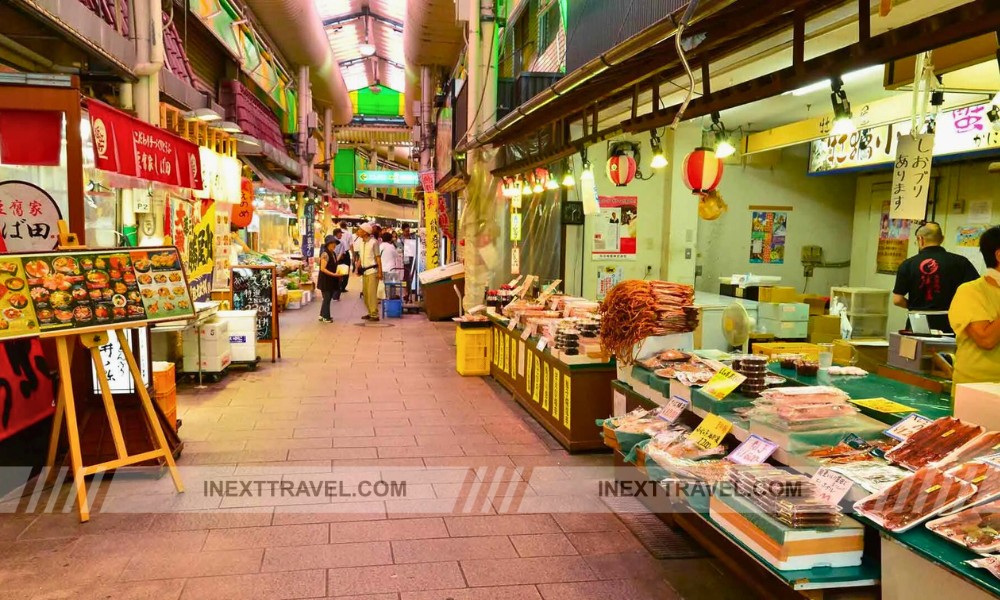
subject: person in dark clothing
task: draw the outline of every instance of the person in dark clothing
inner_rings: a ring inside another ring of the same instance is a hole
[[[320,265],[317,286],[322,294],[319,322],[331,323],[332,319],[330,313],[330,304],[332,300],[340,298],[340,280],[342,276],[337,274],[337,266],[340,261],[337,252],[340,243],[335,235],[327,235],[320,253]]]
[[[963,256],[946,251],[941,245],[945,240],[940,224],[928,222],[919,227],[916,233],[919,253],[905,260],[899,267],[893,293],[893,304],[910,311],[948,311],[959,285],[978,279],[979,275],[972,263]],[[946,314],[928,316],[929,327],[949,333],[953,332]]]

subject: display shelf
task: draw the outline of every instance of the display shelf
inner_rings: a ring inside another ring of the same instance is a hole
[[[863,377],[833,377],[821,371],[816,377],[800,376],[793,370],[782,369],[776,364],[772,364],[769,369],[774,373],[786,378],[790,382],[805,386],[822,385],[829,385],[839,388],[855,399],[862,399],[883,397],[914,408],[923,416],[933,419],[951,415],[953,411],[951,399],[945,395],[927,390],[873,374]],[[860,406],[862,413],[888,424],[893,424],[910,413],[889,414],[877,412]]]

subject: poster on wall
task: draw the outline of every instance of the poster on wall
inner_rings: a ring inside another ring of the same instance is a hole
[[[600,212],[594,222],[592,253],[592,260],[636,260],[637,244],[637,196],[598,196]]]
[[[750,264],[783,264],[785,255],[785,244],[787,233],[787,227],[788,213],[783,211],[752,211]]]
[[[597,300],[602,301],[610,290],[623,280],[623,269],[620,267],[609,267],[599,269],[597,275]]]
[[[988,228],[988,225],[970,225],[958,226],[956,229],[954,252],[963,256],[970,260],[977,270],[981,272],[986,269],[979,247],[979,242],[982,235]]]
[[[890,219],[891,202],[887,198],[882,205],[880,227],[876,259],[876,272],[882,274],[895,274],[901,264],[907,257],[910,234],[912,221],[904,219]]]
[[[214,235],[214,253],[213,257],[214,265],[212,281],[212,290],[228,291],[230,287],[230,270],[232,259],[232,242],[231,219],[232,205],[216,203]]]

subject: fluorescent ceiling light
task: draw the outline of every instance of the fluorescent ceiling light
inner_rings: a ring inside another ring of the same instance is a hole
[[[374,45],[366,43],[361,43],[358,47],[360,54],[364,57],[371,57],[376,53],[376,49]]]
[[[803,96],[811,93],[829,88],[832,80],[826,79],[783,94],[784,95]],[[843,82],[855,81],[873,73],[883,71],[883,65],[874,66],[846,73],[842,77]]]
[[[242,133],[232,134],[233,139],[235,139],[239,142],[247,145],[257,147],[261,146],[260,142],[255,137]]]
[[[194,121],[194,120],[206,122],[212,122],[222,120],[222,117],[217,113],[211,109],[207,108],[199,108],[183,114],[184,119],[190,121]]]
[[[242,133],[241,127],[237,124],[233,122],[229,121],[223,121],[217,124],[216,128],[224,132],[236,134],[237,133]]]

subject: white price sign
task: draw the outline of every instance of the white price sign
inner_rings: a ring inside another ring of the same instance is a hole
[[[823,467],[818,469],[812,478],[812,481],[816,487],[817,498],[831,504],[839,504],[855,484],[852,480],[827,468]]]
[[[755,434],[751,434],[748,438],[735,449],[726,459],[737,464],[746,465],[763,464],[778,448],[777,444]]]
[[[547,338],[543,337],[538,341],[536,348],[539,352],[543,351],[545,349],[547,342]]]
[[[689,407],[690,402],[683,397],[675,395],[671,397],[663,407],[659,414],[659,417],[671,423],[675,423],[680,416]]]
[[[524,329],[520,337],[521,339],[525,341],[532,335],[536,332],[537,324],[532,324]]]
[[[518,316],[514,316],[509,319],[508,324],[507,326],[508,330],[512,330],[516,328],[519,318]]]
[[[615,390],[613,393],[613,412],[614,416],[620,416],[626,413],[626,396],[621,392]]]
[[[931,419],[922,416],[918,414],[911,414],[904,418],[888,429],[884,431],[885,435],[902,442],[931,423]]]

